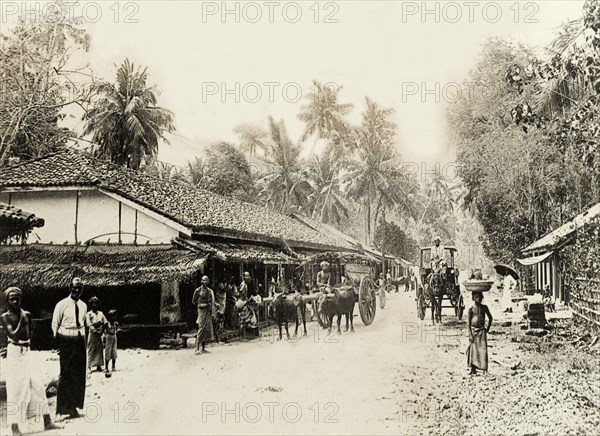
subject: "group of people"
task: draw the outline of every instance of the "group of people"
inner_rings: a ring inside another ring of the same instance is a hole
[[[106,373],[110,375],[109,362],[112,362],[112,370],[115,371],[117,343],[116,335],[118,327],[115,310],[108,311],[108,318],[99,310],[99,300],[95,297],[90,298],[90,311],[81,299],[83,283],[80,277],[74,277],[70,285],[70,295],[58,302],[54,310],[51,326],[55,345],[59,350],[60,372],[58,381],[56,414],[75,418],[80,416],[78,409],[83,409],[86,383],[86,367],[91,371],[93,367],[101,371],[104,364]],[[0,316],[0,322],[8,337],[6,371],[7,401],[17,409],[10,415],[12,432],[17,435],[22,433],[19,425],[25,423],[25,419],[43,414],[45,429],[62,428],[51,421],[44,388],[38,379],[30,360],[31,332],[31,316],[29,312],[22,309],[22,290],[16,287],[10,287],[3,292],[8,310]]]
[[[225,326],[230,328],[239,327],[240,340],[245,340],[245,331],[250,330],[258,337],[258,307],[262,300],[255,287],[254,282],[249,272],[244,272],[242,281],[239,287],[235,285],[235,278],[231,278],[228,284],[220,283],[217,287],[217,293],[208,287],[210,281],[207,275],[202,276],[200,286],[193,292],[192,303],[196,307],[198,315],[196,322],[198,329],[196,336],[196,354],[210,353],[206,348],[206,344],[214,339],[216,343],[221,341],[221,335]]]

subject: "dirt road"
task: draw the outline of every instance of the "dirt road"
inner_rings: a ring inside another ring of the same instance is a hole
[[[524,422],[530,423],[532,414],[526,401],[531,392],[511,392],[510,387],[503,398],[495,397],[494,392],[511,380],[510,366],[520,358],[506,334],[490,335],[490,376],[467,377],[464,353],[466,346],[466,321],[458,322],[450,309],[444,309],[443,327],[439,328],[417,320],[413,295],[406,293],[390,294],[386,309],[378,310],[374,323],[367,327],[355,316],[355,332],[329,335],[314,323],[309,324],[307,337],[278,342],[268,331],[258,341],[209,346],[210,354],[196,356],[191,349],[172,351],[119,350],[118,370],[109,380],[99,373],[92,374],[89,380],[84,418],[63,422],[65,428],[60,434],[130,435],[145,434],[464,434],[508,433],[502,430],[522,411],[516,434],[525,434]],[[58,371],[57,356],[49,353],[34,352],[47,380]],[[581,429],[594,428],[594,407],[580,412],[592,418]],[[557,428],[548,423],[541,433]],[[534,429],[543,424],[534,421]]]

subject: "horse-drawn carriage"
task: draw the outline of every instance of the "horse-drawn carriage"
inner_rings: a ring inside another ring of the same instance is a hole
[[[353,316],[354,306],[358,303],[359,314],[364,324],[369,325],[373,322],[376,312],[378,291],[385,292],[376,288],[374,279],[377,275],[379,266],[378,262],[373,258],[356,253],[347,253],[331,252],[316,255],[309,258],[298,267],[297,282],[302,286],[296,287],[296,293],[289,295],[279,295],[272,298],[266,298],[264,302],[272,302],[281,337],[281,324],[285,323],[287,333],[287,321],[296,321],[296,332],[301,319],[304,324],[307,303],[312,305],[314,313],[320,326],[324,328],[332,328],[333,318],[337,315],[338,333],[342,315],[346,315],[346,330],[350,324],[353,331]],[[332,286],[317,286],[316,277],[323,261],[329,263],[332,280]]]
[[[441,308],[453,308],[458,319],[462,319],[465,306],[460,290],[460,286],[458,280],[459,272],[455,265],[456,261],[456,255],[458,250],[455,247],[448,246],[444,247],[444,258],[439,261],[438,268],[432,268],[432,262],[434,266],[437,260],[432,261],[433,255],[434,247],[421,248],[419,276],[421,282],[417,288],[417,292],[416,296],[418,317],[422,320],[425,318],[426,309],[431,307],[432,322],[441,322]],[[443,300],[449,301],[451,305],[443,306]]]

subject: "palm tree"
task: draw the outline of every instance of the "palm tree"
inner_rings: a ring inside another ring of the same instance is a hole
[[[361,203],[365,214],[366,239],[365,243],[369,244],[371,239],[371,207],[377,201],[377,216],[381,208],[390,208],[400,203],[408,205],[408,199],[407,182],[404,176],[399,170],[399,162],[395,153],[394,144],[396,132],[396,125],[388,119],[393,114],[393,109],[383,109],[366,97],[367,110],[363,113],[362,125],[354,130],[354,151],[353,156],[345,161],[347,172],[344,179],[348,186],[348,196]]]
[[[156,156],[158,152],[158,143],[160,139],[168,143],[164,136],[164,132],[170,132],[174,131],[172,111],[157,106],[157,99],[154,87],[146,87],[147,69],[135,69],[132,63],[126,58],[117,71],[116,84],[103,82],[95,86],[95,90],[98,97],[93,108],[84,115],[85,125],[83,135],[93,134],[92,141],[100,145],[94,150],[95,154],[118,164],[138,169],[146,156]]]
[[[168,163],[155,160],[147,165],[143,167],[144,172],[151,174],[157,177],[162,180],[176,182],[185,183],[189,183],[189,179],[184,168],[179,167]]]
[[[240,143],[240,149],[243,151],[248,153],[248,159],[250,163],[257,154],[257,150],[262,150],[266,152],[269,148],[266,142],[268,137],[268,133],[258,126],[248,124],[244,124],[234,128],[234,132],[239,135]]]
[[[267,167],[267,174],[259,180],[261,191],[259,195],[263,200],[266,206],[284,213],[303,210],[307,204],[307,199],[311,189],[302,170],[300,155],[301,147],[290,140],[283,121],[277,123],[269,116],[270,133],[272,142],[269,157],[264,160]]]
[[[297,117],[307,125],[300,140],[302,143],[310,136],[316,133],[316,138],[311,150],[311,155],[314,150],[316,143],[319,139],[323,139],[337,140],[342,137],[349,128],[345,118],[352,108],[352,104],[340,104],[338,95],[342,87],[323,86],[319,81],[313,81],[314,90],[305,97],[311,101],[302,107]]]
[[[192,161],[188,162],[188,168],[187,168],[192,185],[196,186],[200,184],[205,174],[205,168],[206,166],[204,160],[198,157],[197,157]]]
[[[349,218],[349,212],[345,195],[342,189],[342,180],[340,174],[340,167],[332,158],[331,153],[325,153],[322,158],[315,156],[310,164],[307,176],[313,191],[309,198],[311,200],[312,218],[317,219],[325,223],[330,223],[334,222],[339,224],[343,217]]]

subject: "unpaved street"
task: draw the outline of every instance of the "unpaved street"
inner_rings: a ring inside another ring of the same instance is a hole
[[[410,434],[564,434],[571,428],[557,426],[565,409],[583,434],[591,434],[598,421],[598,403],[588,394],[569,394],[564,376],[562,385],[550,387],[542,373],[554,376],[547,367],[532,378],[531,372],[509,369],[518,361],[527,362],[527,355],[508,339],[519,327],[502,329],[499,322],[491,328],[497,333],[490,335],[490,374],[472,378],[467,376],[464,352],[466,345],[466,321],[457,322],[451,309],[444,309],[443,327],[438,329],[417,320],[412,293],[391,294],[384,310],[378,310],[374,323],[367,327],[355,316],[355,332],[328,336],[314,323],[309,324],[308,336],[295,340],[278,342],[266,331],[260,341],[210,346],[211,354],[196,356],[191,349],[172,351],[119,350],[118,371],[109,380],[99,373],[92,374],[88,382],[85,418],[64,422],[63,434]],[[57,357],[49,353],[34,352],[48,380],[58,369]],[[592,384],[597,374],[583,374],[582,384]],[[533,397],[544,394],[542,402]]]

